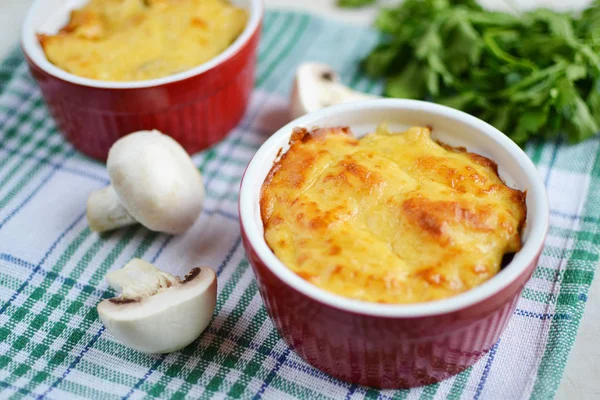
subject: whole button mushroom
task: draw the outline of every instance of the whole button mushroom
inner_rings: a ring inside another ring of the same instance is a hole
[[[114,143],[109,152],[107,166],[111,186],[90,193],[87,204],[87,218],[91,230],[99,232],[107,231],[136,223],[140,223],[151,230],[174,234],[182,233],[191,227],[197,219],[203,207],[204,195],[203,181],[200,173],[185,150],[173,138],[154,130],[135,132],[123,137]]]
[[[98,304],[97,309],[100,318],[107,329],[116,339],[129,347],[145,353],[165,353],[178,350],[192,343],[207,327],[212,317],[216,305],[217,287],[216,275],[212,269],[207,267],[194,268],[182,279],[173,276],[138,258],[130,261],[124,268],[107,273],[106,278],[110,286],[122,294],[118,297],[104,300]]]

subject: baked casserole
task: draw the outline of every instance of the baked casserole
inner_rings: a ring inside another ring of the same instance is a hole
[[[261,189],[260,210],[267,244],[281,261],[300,277],[325,290],[347,297],[371,302],[399,304],[424,302],[450,297],[480,285],[497,273],[509,256],[521,249],[521,234],[526,218],[526,193],[507,186],[498,175],[497,165],[486,157],[433,141],[429,127],[413,127],[402,133],[391,133],[383,124],[375,132],[356,140],[349,128],[295,129],[290,140],[290,148],[274,164]]]
[[[244,31],[248,18],[247,10],[236,7],[225,0],[90,0],[83,8],[72,11],[69,22],[55,35],[38,34],[40,43],[48,60],[63,70],[82,77],[108,81],[136,81],[163,77],[195,67],[213,58],[226,49]]]

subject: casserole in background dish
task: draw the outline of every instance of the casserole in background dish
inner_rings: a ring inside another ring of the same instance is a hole
[[[38,34],[38,37],[47,59],[60,68],[81,77],[109,81],[133,81],[159,78],[190,69],[211,59],[227,48],[242,32],[247,22],[248,14],[246,10],[235,6],[224,0],[90,0],[83,7],[72,11],[68,23],[55,35]]]
[[[248,11],[249,18],[244,30],[231,45],[215,57],[200,65],[178,73],[160,78],[140,81],[100,81],[74,75],[65,71],[48,61],[37,37],[37,33],[54,34],[67,23],[71,11],[84,5],[87,1],[49,0],[36,0],[28,11],[22,31],[21,43],[26,60],[33,76],[39,85],[50,111],[60,130],[69,142],[86,155],[104,161],[112,144],[122,136],[135,131],[156,129],[175,138],[190,154],[202,150],[222,139],[241,119],[246,109],[254,81],[254,71],[263,11],[262,0],[236,0],[231,2]]]

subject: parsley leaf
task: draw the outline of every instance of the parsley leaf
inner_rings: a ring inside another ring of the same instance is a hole
[[[355,8],[373,4],[377,1],[375,0],[337,0],[337,5],[341,7],[351,8]]]
[[[362,68],[369,76],[386,78],[385,95],[393,97],[427,99],[469,112],[491,123],[521,145],[531,139],[548,139],[562,135],[571,143],[579,142],[596,134],[600,128],[600,0],[595,0],[589,8],[579,15],[540,9],[518,15],[486,11],[473,0],[406,0],[394,7],[380,9],[375,26],[384,34],[382,41],[362,62]],[[368,0],[339,0],[339,3],[355,4],[374,3]]]

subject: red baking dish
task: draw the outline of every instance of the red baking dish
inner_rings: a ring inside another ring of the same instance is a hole
[[[456,374],[472,365],[496,343],[512,315],[522,290],[536,267],[548,229],[549,209],[544,185],[534,165],[520,148],[503,134],[483,121],[459,111],[431,103],[409,100],[383,99],[337,105],[302,117],[285,126],[265,142],[248,165],[241,184],[239,208],[243,242],[268,312],[280,334],[299,355],[312,365],[337,378],[354,383],[381,388],[405,388],[434,383]],[[369,303],[346,298],[325,291],[305,281],[283,265],[272,252],[265,241],[259,206],[261,185],[282,149],[286,150],[293,127],[337,126],[347,125],[358,135],[372,132],[380,122],[386,122],[394,132],[413,126],[433,126],[433,137],[452,146],[461,146],[490,158],[498,163],[500,175],[509,186],[527,191],[527,221],[523,236],[523,247],[506,267],[485,283],[464,293],[447,299],[411,305],[392,305]]]
[[[220,141],[239,122],[245,111],[254,82],[254,70],[263,10],[262,0],[239,0],[234,3],[247,9],[250,15],[249,21],[245,29],[235,42],[222,53],[208,62],[189,70],[162,78],[143,81],[121,82],[100,81],[76,76],[57,67],[48,61],[36,37],[36,33],[54,33],[65,24],[71,10],[83,5],[86,1],[46,0],[36,0],[30,8],[23,27],[21,45],[32,74],[38,83],[51,113],[65,137],[79,150],[89,156],[104,161],[112,144],[122,136],[138,130],[157,129],[173,137],[191,154]]]

